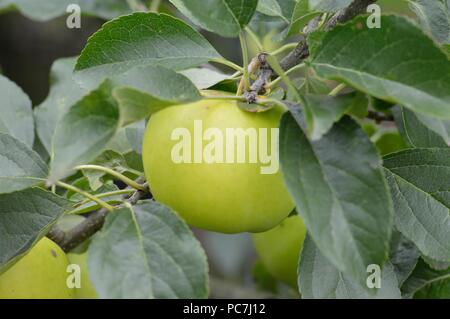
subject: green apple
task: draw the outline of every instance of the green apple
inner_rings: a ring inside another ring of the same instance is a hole
[[[89,277],[87,261],[88,255],[87,251],[82,254],[69,253],[67,256],[71,264],[75,264],[79,266],[81,271],[81,284],[80,288],[75,288],[76,299],[97,299],[98,297],[95,289]]]
[[[297,287],[297,270],[300,259],[300,254],[303,247],[303,243],[306,235],[306,229],[303,221],[299,215],[293,215],[284,220],[280,225],[266,232],[257,234],[252,234],[254,245],[261,261],[271,275],[293,287]]]
[[[0,299],[70,299],[74,298],[74,291],[68,287],[66,282],[68,275],[66,271],[69,264],[67,257],[60,247],[49,239],[44,237],[23,257],[15,264],[0,276]]]
[[[143,159],[145,174],[155,199],[169,206],[181,215],[190,225],[212,231],[227,233],[250,232],[261,232],[274,227],[287,217],[294,208],[294,204],[285,186],[280,169],[271,171],[269,166],[275,167],[278,162],[278,130],[280,118],[285,111],[282,107],[276,107],[261,113],[251,113],[240,109],[236,101],[230,100],[205,100],[193,103],[169,107],[152,115],[148,123],[143,144]],[[257,138],[246,137],[245,145],[240,148],[228,147],[232,135],[227,135],[230,131],[247,130],[259,133]],[[255,145],[259,151],[265,149],[272,150],[273,161],[269,164],[263,164],[259,161],[251,161],[251,154],[255,154]],[[262,130],[268,134],[267,140],[259,142],[263,137]],[[244,161],[238,162],[239,155],[245,156]]]

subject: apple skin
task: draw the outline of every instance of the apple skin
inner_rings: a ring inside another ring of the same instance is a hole
[[[252,235],[253,242],[259,257],[269,273],[277,279],[293,287],[297,287],[297,270],[300,259],[300,256],[306,234],[306,229],[303,221],[299,215],[293,215],[284,220],[280,225],[266,232]]]
[[[69,274],[66,271],[69,264],[67,257],[60,247],[49,239],[44,237],[23,257],[17,263],[0,275],[0,299],[73,299],[75,294],[73,289],[68,288],[66,281]]]
[[[279,106],[262,113],[251,113],[240,109],[236,101],[228,100],[204,100],[197,102],[169,107],[158,112],[151,116],[145,133],[143,145],[143,159],[145,175],[156,200],[170,207],[182,216],[190,225],[207,230],[225,233],[260,232],[274,227],[287,217],[294,208],[294,204],[285,186],[280,168],[276,174],[260,174],[261,163],[237,163],[233,164],[221,163],[174,163],[171,157],[172,148],[178,141],[171,140],[172,131],[176,128],[187,128],[193,137],[194,120],[202,120],[203,131],[209,128],[218,128],[224,135],[226,128],[269,128],[278,128],[280,119],[285,110]],[[203,142],[203,147],[208,143]]]
[[[98,296],[94,287],[89,277],[87,260],[88,256],[87,252],[81,254],[69,253],[67,256],[71,264],[75,264],[79,266],[81,270],[81,288],[74,288],[76,297],[78,299],[98,299]]]

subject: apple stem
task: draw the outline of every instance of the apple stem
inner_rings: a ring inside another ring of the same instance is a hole
[[[109,211],[111,211],[115,208],[112,206],[100,199],[96,196],[82,190],[72,185],[64,183],[65,182],[57,182],[56,185],[66,189],[80,194],[93,201],[97,203],[101,206]]]

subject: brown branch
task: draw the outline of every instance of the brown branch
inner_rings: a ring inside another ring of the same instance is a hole
[[[69,252],[89,238],[102,228],[106,217],[109,212],[103,208],[92,213],[82,222],[67,232],[65,232],[55,225],[49,232],[47,236],[61,247],[64,252]],[[149,192],[139,191],[141,190],[136,190],[126,201],[132,205],[135,204]],[[144,182],[143,186],[148,190],[148,184]]]
[[[309,22],[305,30],[303,35],[298,44],[280,63],[281,66],[285,71],[299,64],[310,55],[309,48],[306,40],[307,36],[317,29],[320,21],[320,17],[316,17]],[[367,7],[371,4],[376,2],[378,0],[356,0],[346,8],[333,15],[325,24],[324,29],[328,31],[340,23],[345,23],[361,13],[365,12]],[[244,95],[250,104],[253,98],[263,91],[265,86],[275,74],[274,72],[267,63],[261,63],[260,74],[250,88],[250,92],[246,92]]]

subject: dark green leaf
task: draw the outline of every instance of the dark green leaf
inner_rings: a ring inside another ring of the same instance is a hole
[[[400,107],[398,107],[393,109],[394,118],[399,130],[405,141],[405,142],[413,147],[420,148],[425,148],[438,147],[442,148],[447,146],[443,139],[436,133],[429,129],[420,121],[415,113],[407,109]]]
[[[1,244],[0,255],[0,273],[3,271],[29,250],[39,239],[43,237],[48,229],[56,222],[57,218],[61,216],[68,204],[66,200],[50,192],[45,191],[39,188],[32,188],[13,193],[0,195],[0,240]]]
[[[296,113],[296,120],[286,112],[281,121],[280,132],[280,161],[286,184],[304,220],[310,234],[323,254],[341,271],[361,282],[365,281],[367,265],[372,264],[382,265],[387,258],[389,247],[389,240],[393,223],[393,208],[388,188],[381,167],[381,161],[375,148],[361,128],[349,118],[345,117],[317,142],[309,142],[298,124],[299,121],[304,129],[303,119]]]
[[[191,68],[207,62],[212,59],[220,57],[216,50],[209,44],[203,36],[181,20],[165,14],[145,13],[140,12],[118,18],[107,23],[89,39],[88,43],[78,60],[75,68],[77,77],[85,86],[89,87],[110,76],[121,74],[137,66],[158,65],[177,70]]]
[[[311,53],[311,64],[319,76],[343,81],[369,94],[392,103],[398,103],[414,111],[427,115],[444,119],[450,119],[450,62],[445,54],[416,26],[404,18],[393,16],[383,16],[381,22],[383,27],[379,29],[369,29],[366,25],[366,17],[360,17],[343,26],[339,26],[329,32],[318,32],[309,37]]]
[[[326,133],[330,130],[334,123],[340,120],[354,105],[356,98],[361,95],[351,94],[342,95],[335,97],[331,96],[327,96],[307,94],[303,97],[305,102],[305,116],[309,135],[312,140],[318,140]]]
[[[446,299],[450,298],[450,268],[443,270],[436,270],[430,267],[427,263],[420,259],[416,267],[411,275],[401,287],[402,293],[406,298],[407,297],[434,299],[444,298]]]
[[[441,261],[450,261],[450,149],[436,149],[411,149],[388,155],[384,159],[384,165],[387,169],[388,179],[390,185],[396,213],[395,218],[396,227],[404,236],[413,241],[420,251],[426,256]]]
[[[236,37],[242,29],[244,27],[249,23],[257,7],[258,0],[210,0],[206,1],[202,0],[170,0],[170,2],[176,6],[180,11],[196,24],[205,29],[226,37]]]
[[[127,138],[129,143],[133,150],[139,154],[142,154],[142,148],[144,135],[146,126],[146,122],[144,121],[140,121],[131,126],[125,128]]]
[[[69,175],[76,165],[88,163],[101,153],[108,143],[114,136],[118,130],[119,120],[119,110],[117,105],[111,94],[111,85],[106,81],[99,89],[93,91],[72,107],[59,122],[55,133],[55,137],[53,141],[53,156],[51,164],[50,177],[52,181],[56,181]]]
[[[127,208],[122,208],[108,215],[103,230],[96,235],[90,247],[89,256],[89,262],[90,275],[98,293],[101,298],[204,298],[208,295],[207,282],[207,265],[205,255],[200,245],[184,222],[168,208],[152,201],[144,201],[135,206]]]
[[[420,254],[416,246],[399,232],[395,230],[392,235],[391,242],[390,262],[393,266],[398,281],[400,287],[406,279],[407,279],[414,269],[419,259]]]
[[[22,141],[31,148],[34,141],[34,125],[31,101],[21,88],[7,78],[0,75],[0,132],[7,133]]]
[[[47,166],[37,154],[20,141],[9,135],[8,134],[0,133],[0,193],[8,193],[28,188],[35,185],[42,183],[47,176],[48,172]]]
[[[401,299],[401,294],[398,285],[394,268],[390,262],[386,263],[381,273],[381,288],[372,288],[373,293],[369,292],[369,288],[361,286],[360,284],[349,276],[340,272],[335,266],[327,260],[317,248],[309,235],[305,240],[300,261],[299,272],[299,285],[301,294],[303,299],[369,299],[373,298],[392,299]],[[367,277],[371,273],[366,273]]]
[[[442,120],[423,115],[424,114],[418,114],[417,117],[419,121],[429,129],[437,134],[443,139],[447,146],[450,146],[450,120]]]

